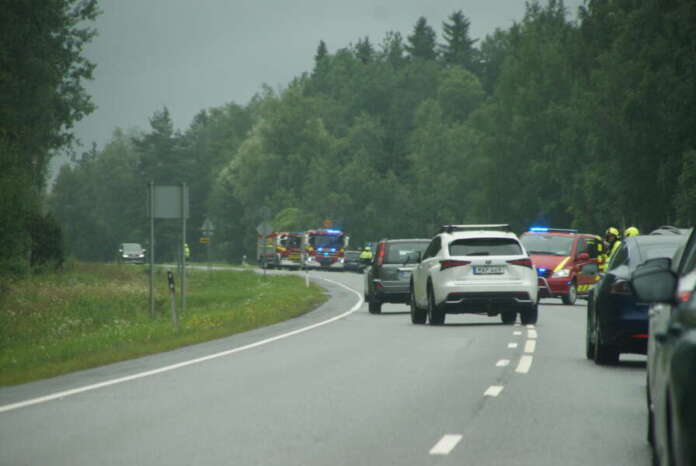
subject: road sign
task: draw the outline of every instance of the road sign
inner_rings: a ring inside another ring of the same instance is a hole
[[[256,230],[259,235],[265,236],[273,232],[273,228],[271,224],[267,222],[262,222],[257,226]]]
[[[207,237],[201,237],[199,240],[199,242],[205,244],[209,243],[209,238]]]
[[[212,221],[207,218],[206,218],[201,228],[201,230],[205,236],[213,236],[215,228]]]

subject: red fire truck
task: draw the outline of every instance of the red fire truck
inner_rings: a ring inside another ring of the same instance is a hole
[[[349,238],[342,230],[326,228],[324,229],[309,230],[304,233],[303,242],[303,266],[311,268],[343,269],[344,257],[345,248],[348,246]]]
[[[257,243],[257,261],[260,267],[265,268],[297,268],[301,267],[301,252],[302,242],[304,234],[301,232],[272,232],[265,236],[259,235]]]

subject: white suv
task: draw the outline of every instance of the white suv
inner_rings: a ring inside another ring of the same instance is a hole
[[[444,225],[430,243],[412,274],[410,289],[411,320],[415,324],[423,324],[427,319],[431,325],[443,325],[446,313],[474,313],[492,316],[500,315],[504,324],[514,324],[518,311],[522,324],[534,324],[537,320],[537,274],[526,251],[516,235],[509,231],[509,225]]]

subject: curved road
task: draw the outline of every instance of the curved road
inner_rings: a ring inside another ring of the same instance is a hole
[[[649,466],[651,457],[645,439],[645,358],[623,358],[619,367],[599,367],[584,358],[585,305],[565,306],[554,300],[542,301],[539,322],[534,328],[502,325],[497,317],[448,315],[445,327],[412,326],[406,305],[383,305],[383,315],[370,315],[361,300],[363,276],[357,274],[312,272],[331,295],[331,300],[316,311],[284,323],[208,343],[21,386],[0,389],[0,465],[476,465],[574,465]]]

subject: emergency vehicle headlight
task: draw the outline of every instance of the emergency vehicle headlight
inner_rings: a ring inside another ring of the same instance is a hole
[[[555,278],[559,278],[568,277],[570,274],[570,269],[565,268],[558,271],[554,272],[552,276]]]
[[[544,227],[534,226],[529,229],[530,232],[548,232],[549,228],[548,227]]]

